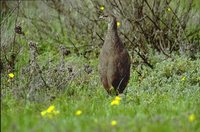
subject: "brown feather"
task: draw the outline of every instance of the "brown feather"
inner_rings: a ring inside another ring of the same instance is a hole
[[[110,22],[109,20],[108,27],[108,32],[107,32],[103,47],[102,48],[99,59],[100,59],[99,69],[101,81],[106,91],[110,94],[111,87],[113,86],[117,94],[123,93],[124,90],[128,83],[130,76],[130,58],[128,53],[118,35],[117,30],[116,18],[113,16],[109,16]]]

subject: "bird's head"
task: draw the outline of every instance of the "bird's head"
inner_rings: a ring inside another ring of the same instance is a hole
[[[98,18],[100,19],[103,20],[106,20],[108,23],[108,29],[117,29],[117,21],[115,16],[111,14],[107,14],[109,15],[102,15]]]

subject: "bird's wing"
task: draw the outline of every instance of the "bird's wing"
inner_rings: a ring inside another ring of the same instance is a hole
[[[130,73],[130,57],[126,49],[124,49],[120,54],[119,59],[117,64],[117,68],[119,72],[121,77],[123,77],[128,74]]]

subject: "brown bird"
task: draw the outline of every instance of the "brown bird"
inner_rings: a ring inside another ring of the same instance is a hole
[[[108,29],[104,42],[99,58],[99,69],[101,81],[102,82],[105,89],[108,93],[109,94],[111,94],[111,89],[113,85],[117,95],[123,93],[124,90],[128,83],[130,76],[130,57],[121,40],[118,35],[117,28],[117,24],[116,17],[112,15],[108,15],[106,19],[108,20]]]

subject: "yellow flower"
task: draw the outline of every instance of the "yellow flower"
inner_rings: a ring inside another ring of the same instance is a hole
[[[100,6],[100,10],[102,11],[106,8],[103,6],[104,5]]]
[[[14,74],[13,73],[9,73],[8,75],[11,79],[14,78]]]
[[[171,8],[168,7],[167,10],[169,12],[171,12]]]
[[[112,100],[111,105],[119,105],[120,103],[121,97],[120,96],[116,96],[114,100]]]
[[[49,108],[47,110],[48,113],[50,113],[54,111],[55,110],[55,106],[53,105],[49,106]]]
[[[117,25],[119,28],[121,25],[121,24],[118,20]]]
[[[193,122],[196,118],[194,114],[191,114],[191,116],[190,114],[188,118],[189,122]]]
[[[40,113],[42,117],[47,117],[51,119],[52,118],[54,118],[52,117],[60,113],[58,110],[56,110],[54,105],[52,105],[48,107],[47,110],[45,110]]]
[[[115,99],[116,100],[120,101],[121,99],[121,97],[120,96],[116,96]]]
[[[181,79],[181,81],[185,81],[186,79],[186,77],[184,75]]]
[[[76,115],[78,116],[82,114],[82,111],[81,110],[77,110],[75,114]]]
[[[45,116],[47,112],[46,110],[41,112],[41,116]]]
[[[111,103],[111,105],[119,105],[120,103],[120,101],[118,100],[113,100]]]
[[[116,126],[117,125],[117,121],[116,120],[112,120],[111,123],[112,126]]]

